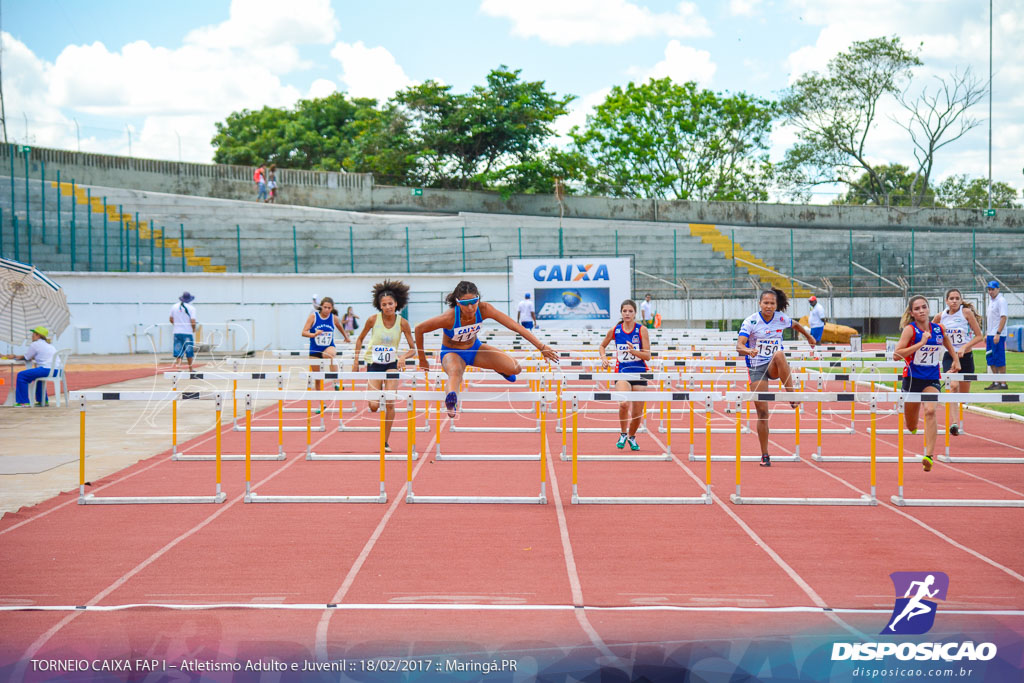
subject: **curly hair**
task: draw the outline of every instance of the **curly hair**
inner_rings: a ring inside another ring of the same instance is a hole
[[[471,295],[479,296],[479,291],[477,287],[473,282],[465,281],[460,281],[456,286],[453,292],[448,295],[445,300],[447,304],[450,308],[455,308],[458,299],[468,294]]]
[[[375,285],[372,290],[372,304],[379,312],[381,308],[380,302],[382,297],[389,296],[395,300],[396,304],[396,311],[399,312],[405,308],[408,302],[410,287],[403,282],[386,280]]]
[[[766,294],[771,294],[775,296],[777,305],[776,310],[780,312],[785,312],[788,307],[788,297],[783,290],[776,288],[772,288],[761,291],[758,298],[759,302]]]

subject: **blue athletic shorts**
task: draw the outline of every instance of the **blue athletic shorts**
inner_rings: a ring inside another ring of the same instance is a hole
[[[521,322],[522,326],[526,329],[529,330],[533,329],[535,323],[531,320],[526,320]]]
[[[1006,367],[1005,353],[1006,335],[1000,335],[999,344],[993,344],[994,335],[990,335],[986,337],[986,362],[989,367]]]
[[[446,355],[450,353],[457,354],[464,361],[467,366],[473,364],[478,351],[481,345],[481,341],[477,338],[469,349],[460,349],[450,348],[443,345],[440,359],[443,367],[443,362]]]
[[[173,356],[180,359],[183,355],[188,358],[194,358],[194,339],[193,335],[176,333],[173,337]]]
[[[816,342],[820,343],[824,331],[824,327],[817,327],[815,328],[810,328],[809,332]]]

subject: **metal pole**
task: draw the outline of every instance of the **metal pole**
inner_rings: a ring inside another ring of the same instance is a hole
[[[564,247],[563,234],[563,230],[562,226],[559,226],[558,236],[559,252],[559,258],[564,258]]]
[[[242,255],[240,243],[240,226],[236,223],[236,246],[237,254],[238,272],[242,273]]]
[[[910,263],[909,282],[911,291],[914,292],[914,275],[915,253],[915,231],[912,227],[911,232],[911,244]]]
[[[853,247],[852,228],[849,232],[849,257],[848,261],[849,273],[848,278],[849,294],[852,298],[853,294]]]
[[[185,238],[183,222],[179,224],[180,230],[180,237],[181,259],[181,266],[182,272],[186,272]]]
[[[350,258],[350,272],[354,273],[355,271],[354,251],[353,234],[353,226],[351,225],[349,226]]]
[[[406,239],[406,257],[407,273],[411,272],[410,263],[410,251],[409,230],[408,226],[405,227]]]
[[[29,173],[29,152],[27,147],[24,152],[25,184],[25,197],[26,219],[26,230],[28,237],[28,243],[29,261],[31,264],[31,231],[30,208],[30,196]]]
[[[161,272],[166,272],[166,242],[164,232],[167,227],[161,228]]]
[[[42,243],[46,245],[46,234],[45,230],[46,226],[46,220],[45,216],[46,210],[45,188],[46,184],[45,177],[45,162],[40,161],[41,181],[41,235]]]
[[[678,283],[677,266],[677,231],[675,228],[673,231],[673,282],[674,284]]]
[[[990,0],[989,5],[990,22],[989,31],[989,81],[988,85],[989,105],[989,112],[988,121],[989,125],[988,146],[988,203],[987,208],[992,210],[992,100],[993,78],[993,33],[992,29],[993,21],[993,5],[992,0]]]
[[[150,272],[154,272],[155,268],[155,244],[154,223],[152,217],[149,222],[149,227],[150,233],[149,238],[150,250]]]
[[[118,246],[119,250],[119,264],[121,272],[127,272],[127,261],[125,249],[125,241],[124,237],[125,229],[124,222],[123,205],[118,204],[119,224],[119,242]]]
[[[108,258],[108,215],[106,198],[104,195],[103,200],[103,271],[109,271]]]
[[[795,298],[795,269],[794,246],[794,231],[791,227],[790,233],[791,243],[791,266],[790,270],[791,276],[791,298]]]
[[[87,201],[88,205],[87,216],[87,236],[88,270],[93,271],[92,244],[92,217],[91,188],[87,188]]]
[[[977,283],[977,271],[976,248],[976,230],[972,226],[972,282]]]
[[[74,271],[75,267],[77,247],[76,242],[77,237],[76,233],[77,209],[77,193],[75,180],[73,177],[71,183],[72,209],[70,240],[71,262],[71,270]]]
[[[523,254],[522,249],[522,228],[520,227],[516,230],[518,230],[518,246],[519,258],[522,258]]]
[[[15,260],[20,261],[20,250],[18,218],[12,209],[12,223],[14,238],[14,256]]]
[[[462,256],[462,271],[465,272],[466,270],[466,258],[465,235],[465,228],[464,225],[461,229]]]
[[[615,231],[615,256],[618,257],[619,255],[619,232],[617,228]]]
[[[135,212],[135,232],[136,236],[135,247],[135,271],[139,273],[141,260],[140,255],[140,245],[139,241],[140,237],[139,212]]]
[[[61,213],[61,206],[62,188],[60,176],[62,171],[58,170],[57,173],[57,254],[61,253],[61,239],[62,231],[61,222],[62,218]]]
[[[4,252],[3,251],[3,210],[0,206],[0,256],[3,256]]]
[[[11,211],[12,219],[16,215],[15,182],[15,166],[14,164],[17,146],[13,144],[9,144],[10,164],[11,194]],[[17,231],[15,229],[15,235],[17,235]]]
[[[732,228],[730,237],[731,241],[731,246],[732,274],[732,289],[735,290],[736,284],[736,267],[735,244],[735,230]]]
[[[296,228],[293,224],[293,246],[294,268],[294,272],[298,274],[298,264],[297,243],[297,239]]]

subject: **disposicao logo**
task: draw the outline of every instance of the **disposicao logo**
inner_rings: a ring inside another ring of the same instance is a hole
[[[937,610],[935,599],[946,601],[949,585],[949,576],[942,572],[895,572],[890,575],[895,591],[895,602],[893,610],[880,635],[918,635],[926,633],[933,627]],[[995,643],[959,642],[882,642],[834,643],[831,660],[881,660],[888,656],[895,656],[898,660],[937,661],[985,661],[993,659],[998,652]]]

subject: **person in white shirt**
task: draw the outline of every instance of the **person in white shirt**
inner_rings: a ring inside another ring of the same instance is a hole
[[[653,329],[655,318],[655,308],[653,303],[651,294],[649,293],[645,295],[645,300],[640,305],[641,323],[649,329]]]
[[[1000,283],[994,279],[987,284],[987,292],[989,296],[986,319],[987,323],[986,352],[986,358],[987,364],[993,374],[1006,374],[1005,345],[1005,338],[1003,334],[1008,317],[1008,306],[1004,297],[1000,292]],[[1007,382],[992,382],[985,390],[1008,390]]]
[[[759,311],[742,322],[735,349],[744,357],[748,371],[751,392],[765,392],[769,391],[769,380],[780,380],[788,392],[793,390],[792,372],[784,354],[782,341],[785,330],[791,327],[806,338],[812,348],[818,343],[800,324],[783,313],[788,306],[788,298],[783,290],[773,288],[761,292],[759,299]],[[768,419],[769,415],[768,403],[764,401],[754,401],[757,417],[756,429],[761,450],[760,466],[771,467],[768,451],[769,433]],[[799,403],[791,402],[792,408],[797,409]]]
[[[179,303],[172,306],[170,313],[169,320],[173,325],[173,354],[175,359],[174,363],[175,367],[179,366],[183,356],[187,358],[189,371],[193,372],[194,344],[194,335],[197,325],[196,308],[190,304],[195,298],[186,290],[179,298]]]
[[[979,323],[979,316],[972,303],[963,300],[960,290],[951,287],[945,294],[946,308],[935,315],[931,322],[941,324],[945,334],[949,339],[960,362],[960,372],[970,374],[976,373],[972,349],[985,341]],[[970,393],[971,381],[953,382],[953,390],[958,393]],[[942,372],[950,372],[954,356],[946,351],[942,360]],[[960,433],[960,424],[954,423],[949,426],[949,433],[955,436]]]
[[[811,310],[809,314],[808,325],[810,333],[819,344],[821,342],[826,320],[824,308],[817,300],[816,296],[811,295],[808,300],[811,306]]]
[[[15,405],[19,407],[26,407],[30,406],[29,397],[29,388],[32,381],[48,376],[56,360],[57,349],[48,342],[49,330],[42,325],[32,329],[32,341],[24,355],[10,356],[15,360],[34,361],[35,367],[24,370],[18,373],[16,378]],[[37,386],[36,403],[43,405],[47,402],[44,385]]]
[[[535,311],[530,293],[524,293],[524,299],[518,304],[517,311],[517,317],[516,321],[520,323],[526,330],[534,329],[537,323]]]

